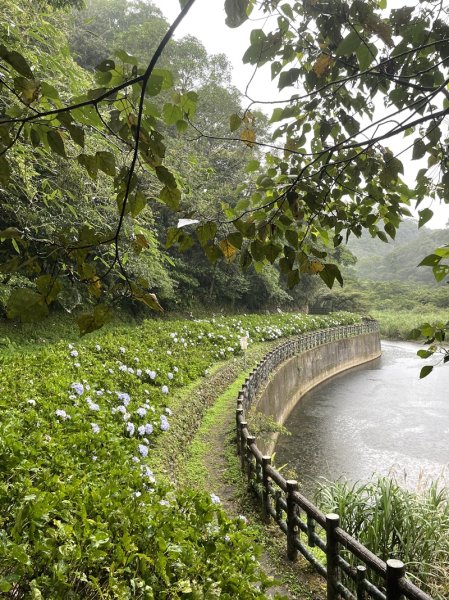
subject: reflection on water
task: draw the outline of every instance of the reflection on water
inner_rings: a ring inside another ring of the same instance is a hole
[[[436,368],[426,379],[419,380],[419,370],[426,363],[416,356],[417,346],[406,342],[382,342],[382,357],[368,364],[340,375],[314,389],[300,401],[285,424],[292,436],[280,436],[276,448],[276,463],[280,465],[286,463],[295,470],[305,492],[311,494],[318,478],[336,479],[343,477],[352,481],[367,480],[374,474],[387,474],[393,469],[404,476],[409,487],[415,487],[424,473],[426,478],[437,478],[449,463],[449,365]]]

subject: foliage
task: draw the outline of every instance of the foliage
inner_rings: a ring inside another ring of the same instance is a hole
[[[345,482],[323,483],[317,494],[318,504],[327,512],[334,512],[340,515],[342,527],[351,535],[357,538],[369,549],[384,560],[393,557],[403,561],[410,576],[417,581],[422,589],[437,599],[447,597],[448,587],[447,558],[449,551],[449,497],[447,489],[439,487],[439,483],[435,482],[425,491],[418,493],[411,492],[402,487],[394,480],[382,477],[365,484],[352,484]]]
[[[272,113],[271,122],[277,126],[273,139],[284,153],[268,154],[257,180],[258,190],[251,200],[249,213],[233,215],[235,225],[246,235],[250,232],[253,240],[248,251],[254,261],[283,256],[280,262],[293,283],[304,272],[316,270],[329,286],[340,276],[335,266],[324,264],[325,255],[315,242],[320,239],[327,247],[338,246],[352,235],[359,237],[364,229],[381,240],[394,239],[401,220],[410,215],[408,207],[413,198],[419,204],[426,195],[447,201],[447,175],[443,149],[447,135],[444,118],[448,111],[447,68],[449,29],[438,7],[430,1],[385,12],[386,2],[296,2],[289,4],[268,0],[261,3],[266,15],[278,18],[269,34],[258,28],[251,33],[251,44],[243,58],[244,62],[259,67],[268,62],[280,89],[297,88],[289,101],[283,102]],[[399,156],[409,147],[414,160],[428,159],[427,166],[418,170],[414,189],[405,184],[401,177],[405,170]],[[227,4],[229,20],[242,21],[254,3],[246,0]],[[419,226],[424,225],[433,214],[426,208],[419,211]],[[436,181],[432,179],[430,169],[439,164],[440,171]],[[386,144],[394,139],[400,150],[392,150]],[[380,103],[387,109],[381,112]]]
[[[251,342],[272,340],[322,326],[355,322],[358,317],[343,314],[324,317],[293,315],[253,316],[192,321],[147,322],[137,329],[123,327],[92,336],[74,345],[61,341],[25,351],[12,348],[0,354],[0,425],[0,519],[3,529],[0,538],[0,591],[17,595],[26,594],[34,597],[139,598],[176,598],[191,593],[200,597],[263,598],[266,581],[253,556],[258,552],[241,521],[226,518],[215,497],[182,489],[156,481],[151,469],[153,448],[164,440],[164,431],[176,425],[176,415],[172,415],[169,406],[172,395],[190,383],[199,379],[212,364],[241,352],[238,337],[248,334]]]

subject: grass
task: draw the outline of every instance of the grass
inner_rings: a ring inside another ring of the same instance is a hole
[[[448,597],[449,587],[449,489],[441,487],[437,481],[424,490],[413,492],[401,487],[394,478],[380,477],[365,484],[342,482],[324,483],[317,492],[317,503],[324,512],[334,512],[340,515],[342,527],[369,549],[384,560],[395,558],[404,561],[409,576],[422,590],[441,600]]]
[[[435,324],[438,323],[446,324],[449,320],[449,310],[427,310],[418,309],[415,311],[394,311],[390,310],[384,311],[372,311],[372,316],[379,321],[381,336],[385,338],[407,340],[412,329],[418,328],[425,323]]]

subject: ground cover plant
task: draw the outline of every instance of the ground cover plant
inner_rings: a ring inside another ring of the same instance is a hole
[[[340,515],[342,527],[382,559],[395,558],[404,561],[409,576],[425,591],[434,597],[443,599],[448,597],[449,587],[448,559],[449,555],[449,490],[436,481],[427,488],[417,491],[410,491],[400,485],[393,477],[379,477],[369,482],[352,484],[345,481],[327,482],[320,487],[317,494],[318,505],[327,512],[335,512]]]
[[[435,326],[439,324],[442,326],[448,322],[448,312],[443,309],[432,309],[428,310],[420,308],[412,311],[408,310],[373,310],[370,314],[379,322],[380,328],[381,336],[392,339],[400,339],[404,340],[411,339],[411,332],[415,329],[421,329],[425,323],[427,323]]]
[[[156,480],[152,468],[152,451],[165,432],[176,423],[176,415],[171,415],[170,400],[176,391],[205,375],[211,366],[240,352],[239,337],[248,336],[250,343],[269,341],[321,327],[357,322],[358,316],[343,314],[318,317],[288,314],[269,316],[247,316],[190,321],[149,321],[136,328],[117,327],[70,344],[65,339],[33,350],[13,349],[0,355],[0,532],[0,591],[14,597],[51,598],[263,598],[267,582],[256,561],[257,548],[246,533],[244,522],[227,518],[212,490],[210,495]]]

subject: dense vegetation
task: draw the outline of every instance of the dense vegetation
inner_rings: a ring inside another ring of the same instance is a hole
[[[337,482],[330,484],[323,484],[318,491],[317,500],[323,510],[334,512],[340,515],[343,528],[351,534],[356,536],[362,543],[377,555],[386,560],[392,556],[404,562],[411,576],[422,588],[436,598],[446,599],[449,591],[448,582],[449,522],[449,491],[438,482],[433,482],[427,489],[411,492],[400,485],[392,478],[382,477],[363,484],[352,484],[345,482]]]
[[[255,316],[183,321],[147,322],[138,328],[116,327],[74,345],[63,338],[59,342],[39,343],[27,348],[12,348],[0,355],[1,380],[0,493],[0,591],[35,598],[237,598],[264,598],[264,576],[255,560],[256,546],[242,520],[227,519],[216,496],[179,489],[155,472],[151,456],[169,429],[179,426],[170,408],[173,397],[204,376],[213,365],[241,353],[239,338],[248,335],[250,345],[289,336],[322,326],[356,322],[356,317],[344,314],[327,317],[309,317],[298,315]],[[253,584],[263,582],[258,589]]]

